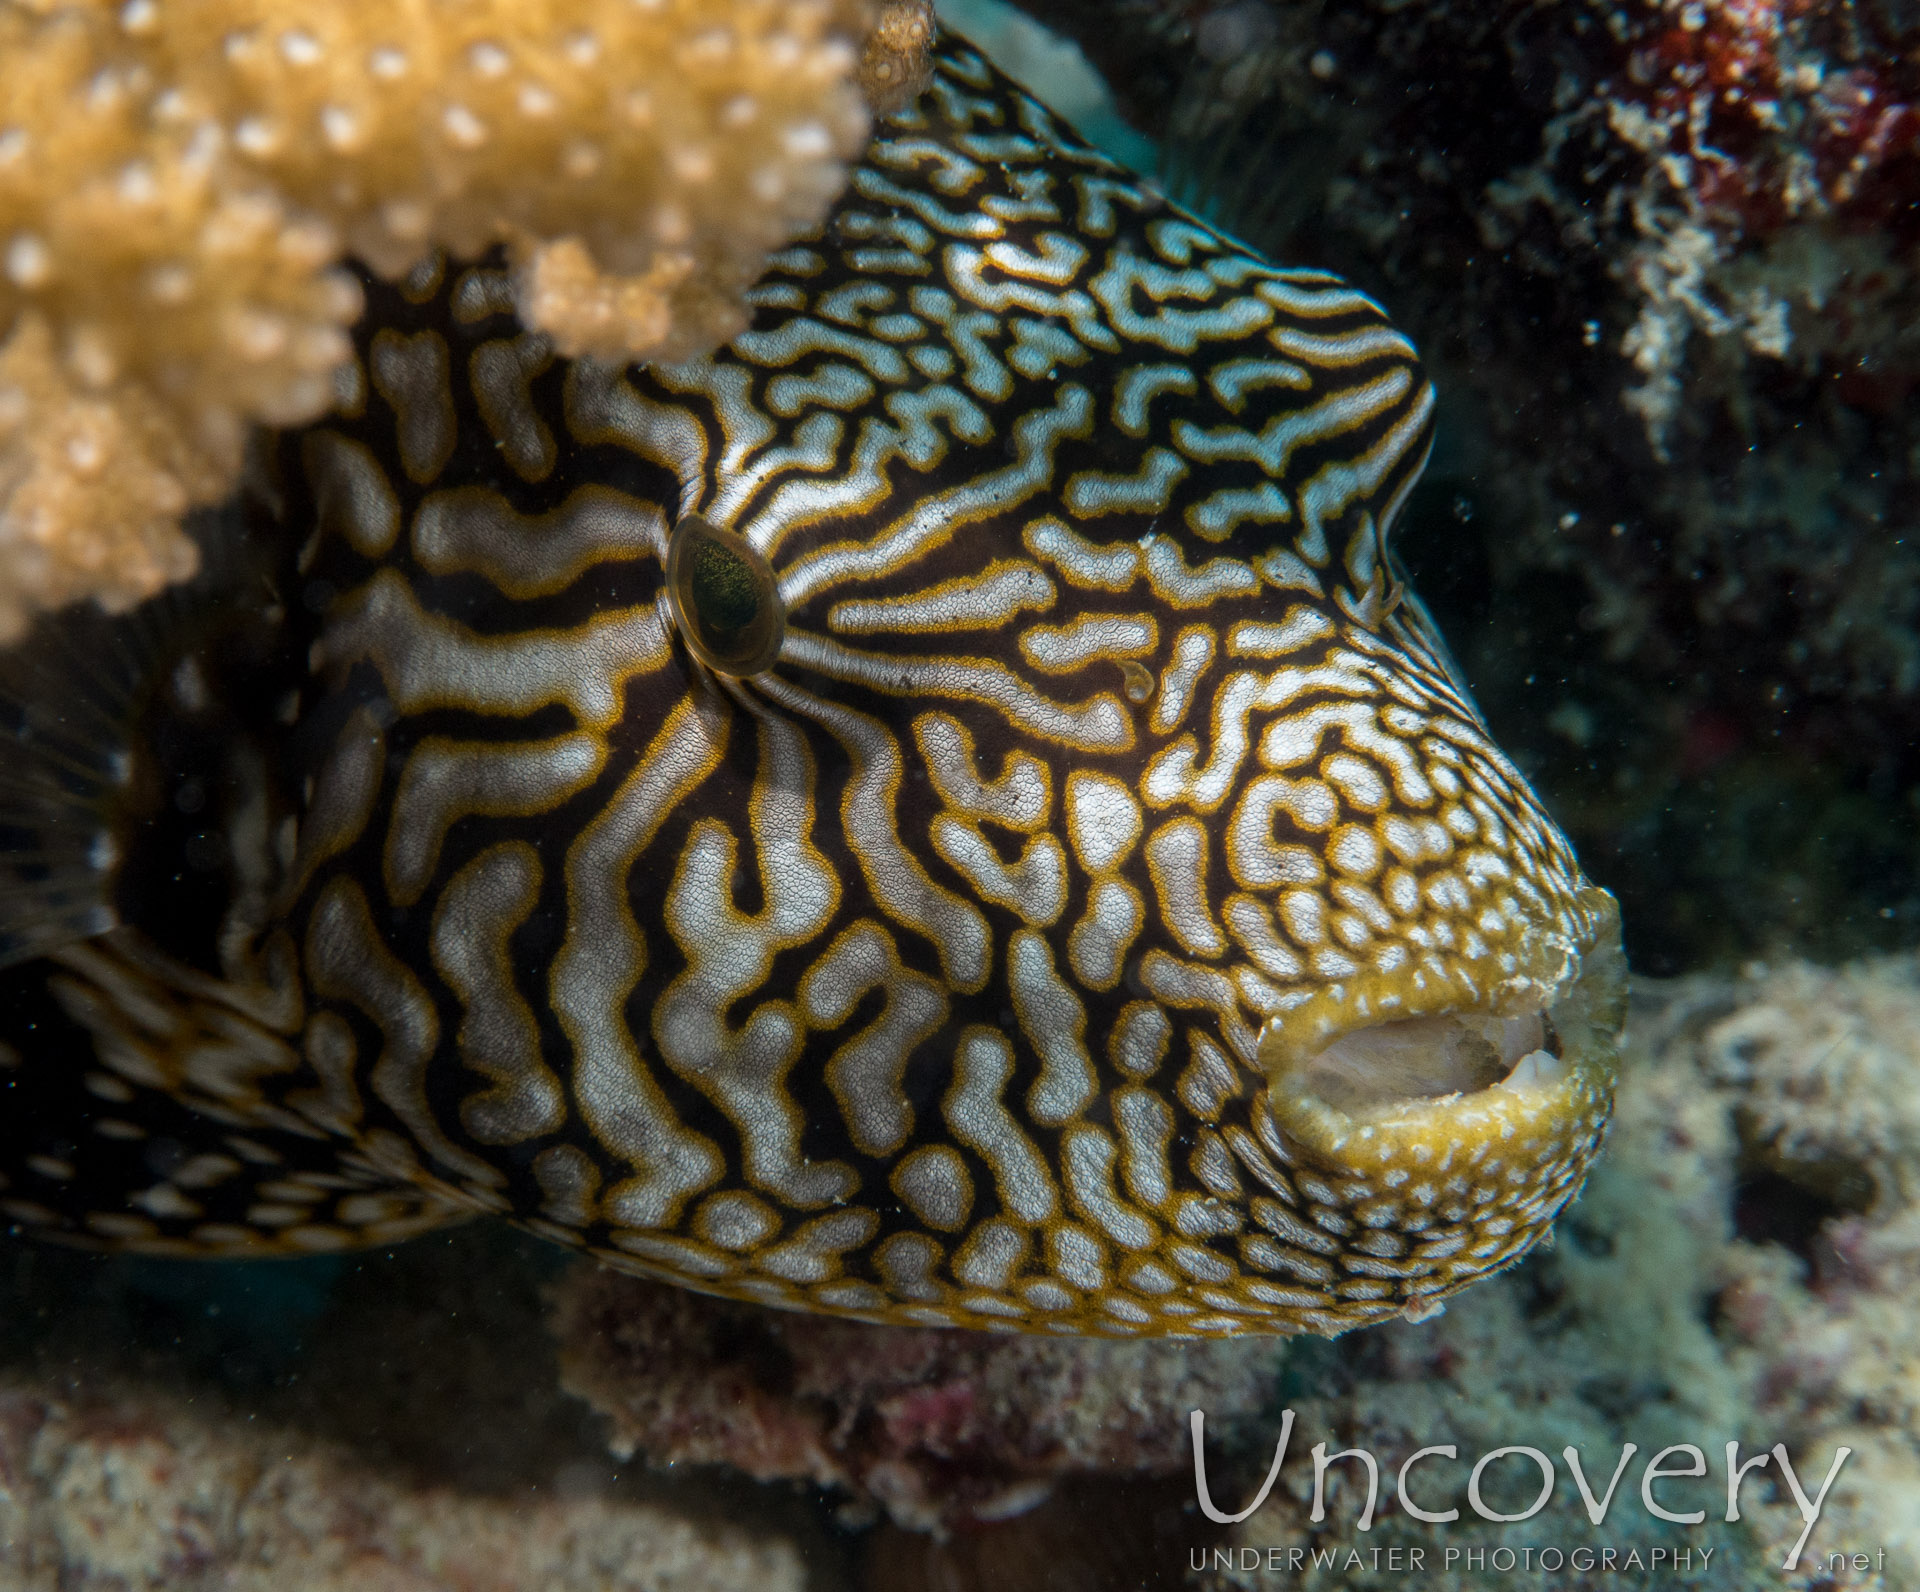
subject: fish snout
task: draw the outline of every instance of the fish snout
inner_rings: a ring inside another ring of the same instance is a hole
[[[1337,1231],[1415,1301],[1440,1298],[1515,1260],[1548,1232],[1556,1215],[1578,1191],[1603,1142],[1611,1112],[1625,997],[1625,966],[1614,899],[1590,884],[1579,892],[1588,931],[1574,938],[1539,928],[1528,937],[1518,973],[1461,1001],[1463,979],[1412,981],[1398,1001],[1349,999],[1346,1013],[1323,1011],[1313,1027],[1275,1018],[1261,1032],[1258,1061],[1266,1075],[1264,1134],[1310,1202],[1333,1208],[1309,1219]]]

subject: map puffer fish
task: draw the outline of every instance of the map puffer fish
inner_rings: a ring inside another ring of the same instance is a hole
[[[1586,1175],[1609,1116],[1622,983],[1617,915],[1489,733],[1387,543],[1429,451],[1434,397],[1412,347],[1366,296],[1324,272],[1274,266],[1083,145],[963,43],[945,41],[928,92],[882,126],[825,227],[774,258],[745,333],[710,359],[649,369],[566,362],[517,323],[499,262],[431,262],[397,286],[370,279],[354,374],[326,422],[268,442],[202,583],[121,620],[71,615],[5,664],[16,745],[0,783],[6,829],[0,1210],[22,1232],[175,1255],[290,1255],[381,1242],[486,1212],[640,1274],[769,1305],[893,1322],[1098,1334],[1329,1333],[1434,1308],[1537,1243]]]

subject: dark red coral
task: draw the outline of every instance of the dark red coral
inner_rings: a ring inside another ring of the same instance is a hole
[[[1607,75],[1598,90],[1623,103],[1640,103],[1670,133],[1663,149],[1691,163],[1684,183],[1702,207],[1737,220],[1749,236],[1762,236],[1809,214],[1828,215],[1850,230],[1889,229],[1909,241],[1920,232],[1920,55],[1887,8],[1829,5],[1820,0],[1684,0],[1678,4],[1618,6],[1611,31],[1626,44],[1625,71]]]
[[[1125,1342],[873,1326],[729,1303],[583,1266],[559,1285],[554,1316],[566,1386],[612,1420],[615,1451],[644,1453],[654,1463],[725,1463],[762,1479],[792,1478],[838,1488],[918,1529],[999,1518],[1034,1505],[1063,1477],[1166,1475],[1188,1463],[1187,1411],[1200,1406],[1221,1421],[1257,1411],[1277,1376],[1283,1351],[1272,1339],[1216,1343]]]

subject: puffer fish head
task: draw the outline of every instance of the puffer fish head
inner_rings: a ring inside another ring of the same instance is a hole
[[[371,293],[357,388],[339,418],[286,443],[289,509],[334,597],[314,652],[335,736],[314,780],[282,921],[303,962],[307,1050],[345,1080],[331,1124],[387,1168],[635,1270],[746,1299],[883,1320],[1104,1333],[1334,1332],[1436,1303],[1525,1252],[1579,1187],[1609,1116],[1622,983],[1617,915],[1487,730],[1387,543],[1429,449],[1434,398],[1411,346],[1368,297],[1321,271],[1280,268],[1167,202],[1078,141],[962,44],[946,43],[929,94],[883,127],[826,227],[780,254],[754,293],[753,327],[713,358],[650,370],[563,363],[513,324],[503,271],[453,265]]]

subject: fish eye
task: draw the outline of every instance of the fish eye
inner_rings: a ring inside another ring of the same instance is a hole
[[[772,572],[764,557],[739,535],[714,525],[695,513],[681,519],[670,534],[666,567],[666,589],[674,618],[694,655],[714,671],[731,676],[747,676],[765,671],[776,659],[784,636],[785,615]]]

